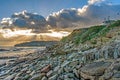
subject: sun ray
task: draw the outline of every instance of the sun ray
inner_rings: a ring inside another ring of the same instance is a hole
[[[59,31],[49,30],[49,32],[47,33],[34,33],[33,34],[32,29],[23,30],[13,29],[15,30],[5,29],[0,29],[0,32],[4,38],[8,38],[20,36],[35,36],[35,35],[39,37],[40,36],[47,36],[59,38],[61,39],[61,38],[70,34],[70,32],[64,31]]]

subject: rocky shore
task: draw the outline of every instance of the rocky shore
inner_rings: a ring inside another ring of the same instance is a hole
[[[89,29],[85,29],[82,31],[87,31],[82,34],[81,33],[80,35],[81,31],[77,30],[72,33],[69,37],[68,40],[55,46],[48,48],[44,50],[37,50],[31,54],[25,55],[14,60],[10,60],[4,64],[0,66],[0,80],[120,80],[120,26],[120,21],[118,26],[118,23],[114,24],[115,26],[117,25],[118,27],[115,27],[114,29],[112,24],[112,26],[109,26],[113,28],[103,27],[101,30],[101,27],[90,28],[90,31]],[[76,37],[82,42],[80,43],[78,44],[80,45],[75,45],[74,40],[75,42]],[[89,37],[83,37],[87,35],[88,33]],[[110,31],[108,32],[107,31],[108,29]],[[100,35],[104,33],[104,34],[105,35]],[[77,36],[72,36],[75,35],[76,35],[77,33]],[[107,34],[105,34],[106,32],[107,32]],[[95,33],[90,33],[93,32]],[[87,41],[85,42],[82,41]],[[78,35],[79,33],[79,37]]]
[[[120,78],[120,60],[119,58],[115,59],[114,57],[106,56],[102,55],[102,53],[98,53],[100,54],[99,57],[95,57],[95,55],[99,55],[95,52],[100,52],[98,51],[105,52],[109,52],[105,54],[111,55],[110,54],[114,55],[114,53],[109,53],[110,50],[111,51],[115,52],[115,47],[118,46],[119,46],[119,50],[117,51],[120,51],[120,42],[115,42],[111,44],[110,44],[104,47],[110,47],[107,49],[102,49],[96,50],[98,49],[92,49],[87,51],[81,52],[77,52],[71,53],[64,55],[59,55],[53,56],[53,52],[44,51],[38,51],[17,59],[13,61],[10,61],[0,67],[0,80],[119,80]],[[113,45],[114,43],[114,47]],[[112,47],[114,48],[111,48]]]

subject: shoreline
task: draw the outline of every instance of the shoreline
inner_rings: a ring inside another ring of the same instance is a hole
[[[35,54],[35,52],[45,50],[45,47],[6,47],[8,48],[5,47],[1,48],[0,46],[0,49],[3,49],[5,51],[1,51],[0,54],[0,66],[1,66],[10,62],[13,62],[18,59],[24,57],[28,57],[28,55]]]

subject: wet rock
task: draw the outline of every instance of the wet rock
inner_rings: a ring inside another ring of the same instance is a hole
[[[58,74],[60,74],[64,72],[64,70],[65,69],[61,68],[58,70]]]
[[[25,75],[24,78],[24,80],[28,80],[31,76],[29,75]]]
[[[68,58],[69,59],[71,59],[75,57],[76,55],[77,57],[77,53],[75,53],[71,54]]]
[[[41,68],[41,73],[46,73],[50,71],[51,67],[51,65],[49,65],[45,66],[42,70]]]
[[[72,70],[70,67],[66,66],[65,68],[64,66],[64,71],[67,72],[71,72]]]
[[[22,72],[20,72],[16,74],[16,77],[18,77],[22,75]]]
[[[82,64],[80,64],[76,66],[76,69],[80,69],[82,66]]]
[[[27,57],[22,57],[17,60],[15,62],[16,65],[20,63],[26,62],[28,60]]]
[[[37,74],[33,76],[30,80],[41,80],[45,75],[45,73],[40,73],[42,74]]]
[[[77,61],[74,61],[70,62],[69,66],[76,66],[80,63]]]
[[[40,79],[39,78],[40,75],[39,74],[37,75],[32,76],[32,78],[30,80]]]
[[[31,76],[35,74],[35,71],[32,71],[30,74]]]
[[[58,66],[54,68],[54,72],[58,71],[60,68],[60,66]]]
[[[21,77],[15,77],[14,80],[21,80]]]
[[[113,70],[120,71],[120,63],[113,65],[113,67],[114,65]]]
[[[24,68],[20,71],[22,72],[26,72],[28,70],[27,66],[26,68]]]
[[[10,75],[5,78],[4,80],[13,80],[15,77],[16,73],[11,75]]]
[[[63,76],[66,78],[74,78],[75,77],[73,73],[68,73]]]
[[[64,75],[60,74],[62,75],[59,75],[57,79],[60,80],[64,80]]]
[[[29,69],[26,73],[28,74],[32,72],[30,71]]]
[[[93,79],[97,76],[98,78],[98,76],[102,76],[104,73],[106,68],[107,69],[110,65],[112,63],[108,62],[101,61],[99,62],[94,62],[90,64],[88,64],[85,66],[81,68],[81,72],[80,73],[83,78],[88,79]]]
[[[49,77],[52,75],[53,71],[52,70],[50,71],[46,74],[48,78]]]
[[[69,61],[65,61],[65,62],[62,63],[64,64],[61,64],[61,67],[64,67],[70,63]]]
[[[113,76],[113,78],[120,78],[120,72],[116,72]]]
[[[80,74],[81,78],[84,78],[81,80],[95,80],[95,76],[91,76],[86,74],[82,72]]]
[[[68,78],[64,78],[64,80],[74,80],[74,78],[70,78],[66,77]]]
[[[110,72],[106,73],[102,76],[98,79],[100,80],[108,80],[113,76],[113,72]]]
[[[52,76],[47,80],[56,80],[58,75],[56,74]]]
[[[120,78],[112,78],[109,80],[120,80]]]
[[[94,76],[100,76],[104,73],[105,69],[107,69],[110,65],[112,63],[108,62],[105,62],[101,61],[99,62],[95,62],[87,65],[81,68],[81,72],[83,72],[89,75]]]
[[[48,80],[47,77],[44,76],[41,80]]]
[[[8,71],[4,70],[6,71],[2,70],[4,71],[0,70],[0,76],[6,75],[6,74],[10,73],[11,70],[6,70]]]
[[[73,69],[73,72],[77,78],[80,78],[78,71],[75,69]]]
[[[17,66],[16,66],[12,68],[13,73],[14,72],[18,69],[20,68]]]

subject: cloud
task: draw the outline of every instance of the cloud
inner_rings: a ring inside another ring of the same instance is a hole
[[[57,27],[55,26],[65,28],[69,26],[72,27],[73,25],[72,25],[73,23],[74,24],[74,22],[76,22],[80,20],[84,20],[82,18],[82,16],[79,16],[78,11],[77,9],[61,9],[63,10],[58,11],[60,12],[54,13],[47,18],[47,20],[48,24],[49,24],[53,27]],[[71,25],[68,23],[72,23]]]
[[[11,18],[3,18],[1,22],[1,24],[11,25],[12,23],[12,22]]]
[[[120,10],[120,5],[112,5],[106,4],[105,0],[88,0],[88,4],[83,6],[82,8],[77,8],[79,9],[74,8],[68,9],[63,9],[57,12],[55,12],[51,14],[46,18],[45,18],[42,16],[38,14],[33,13],[29,13],[25,10],[21,12],[17,13],[14,13],[11,18],[4,18],[2,21],[2,23],[7,24],[7,28],[13,28],[11,27],[16,26],[18,28],[22,28],[33,29],[33,32],[37,33],[42,32],[47,32],[48,28],[65,28],[63,29],[67,28],[70,28],[75,29],[73,28],[87,27],[93,25],[101,24],[103,21],[108,19],[108,16],[110,16],[110,19],[119,19],[120,17],[120,16],[116,14],[120,12],[119,8]],[[13,25],[9,27],[8,25]]]
[[[35,32],[42,32],[46,30],[47,28],[47,24],[46,19],[42,16],[35,13],[28,13],[25,9],[24,11],[16,13],[15,13],[10,17],[12,18],[3,18],[1,22],[1,23],[4,27],[5,28],[14,28],[12,27],[17,28],[21,28],[34,29]]]
[[[113,20],[120,19],[120,5],[114,5],[103,3],[106,1],[102,0],[88,0],[88,4],[83,6],[82,8],[77,8],[79,9],[74,8],[68,9],[63,9],[59,11],[49,15],[47,18],[45,18],[42,16],[38,14],[32,13],[28,13],[27,11],[23,11],[18,13],[14,13],[11,17],[12,18],[3,18],[1,22],[3,28],[0,27],[0,45],[12,45],[23,42],[37,40],[59,40],[58,36],[62,35],[61,36],[65,35],[69,33],[61,32],[60,31],[61,29],[65,29],[66,31],[66,27],[68,29],[74,30],[72,29],[79,28],[88,27],[92,25],[96,25],[101,24],[104,20],[108,20],[108,17]],[[53,30],[53,29],[57,29],[59,31],[49,32],[48,31],[48,27]],[[18,29],[17,31],[15,30]],[[45,33],[42,33],[43,32]]]
[[[0,29],[0,45],[3,46],[15,46],[13,45],[17,44],[30,41],[53,41],[51,40],[56,41],[57,39],[57,41],[61,39],[61,38],[70,34],[70,32],[65,31],[61,31],[49,30],[49,33],[33,33],[31,29],[21,30],[15,30],[13,31],[9,29]]]
[[[110,16],[110,19],[115,19],[113,20],[120,19],[120,16],[116,14],[119,13],[120,13],[120,5],[110,5],[103,3],[106,1],[104,0],[88,0],[88,5],[86,5],[81,8],[75,9],[76,8],[67,9],[63,9],[57,12],[55,12],[47,17],[47,19],[46,19],[48,23],[51,27],[60,28],[71,28],[71,27],[73,28],[80,27],[78,28],[83,27],[88,27],[88,26],[101,24],[103,21],[108,19],[108,16]]]
[[[88,3],[89,5],[98,4],[105,1],[106,0],[88,0]]]

